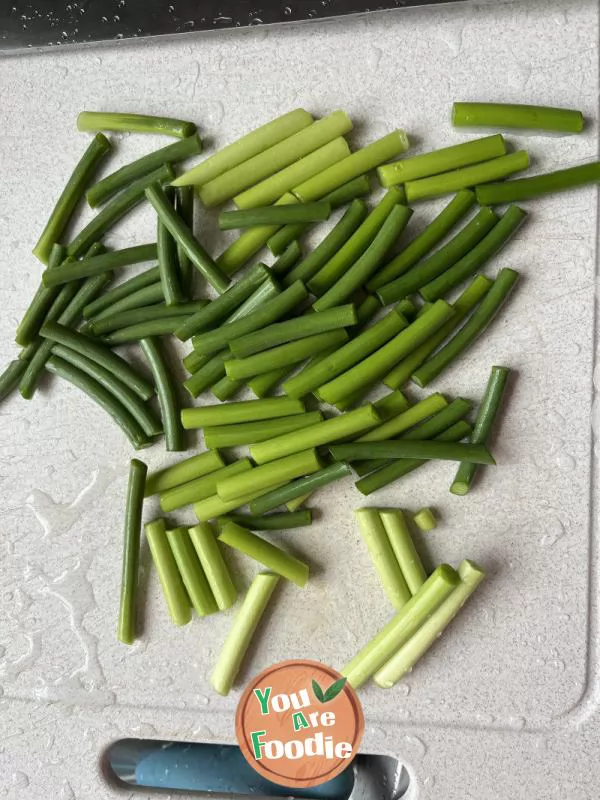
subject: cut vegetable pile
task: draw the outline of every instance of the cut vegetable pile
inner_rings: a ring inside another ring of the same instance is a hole
[[[174,165],[202,153],[202,143],[193,122],[140,115],[81,112],[77,128],[96,133],[73,171],[33,251],[44,266],[38,289],[15,332],[20,352],[0,376],[0,402],[17,389],[26,400],[33,396],[45,371],[61,377],[95,400],[116,422],[136,450],[152,445],[163,432],[167,451],[186,452],[186,431],[201,429],[206,449],[152,474],[138,458],[131,461],[126,510],[118,638],[129,645],[135,640],[138,567],[144,498],[156,495],[164,514],[191,505],[199,524],[172,528],[161,518],[145,523],[145,533],[171,619],[178,625],[231,608],[238,596],[225,554],[232,547],[264,567],[247,588],[214,669],[212,683],[218,693],[230,692],[247,649],[278,582],[286,580],[301,588],[309,582],[309,565],[268,540],[268,532],[311,525],[312,511],[300,507],[316,492],[355,473],[360,494],[372,494],[432,460],[460,461],[450,492],[466,496],[481,466],[496,464],[487,446],[510,372],[494,365],[471,428],[471,402],[434,392],[411,400],[403,392],[409,381],[423,389],[454,364],[479,339],[504,306],[520,276],[505,266],[492,277],[479,274],[525,223],[527,211],[511,203],[600,181],[600,161],[536,176],[512,177],[530,166],[526,150],[511,150],[500,129],[577,134],[583,129],[583,116],[575,110],[482,103],[455,103],[452,117],[455,127],[490,128],[495,133],[421,155],[402,157],[410,145],[407,133],[398,129],[354,152],[345,139],[353,124],[346,113],[338,110],[317,121],[304,109],[293,110],[253,131],[176,177]],[[356,512],[367,550],[396,616],[341,670],[356,689],[370,679],[381,688],[394,686],[432,645],[485,576],[474,562],[464,560],[456,571],[445,563],[426,575],[402,511],[364,508]],[[102,131],[158,132],[179,139],[94,181],[113,145]],[[156,218],[156,241],[109,251],[102,239],[133,208],[144,203]],[[232,201],[237,208],[220,211],[218,227],[243,231],[216,259],[194,235],[195,197],[207,208]],[[455,194],[418,235],[411,234],[412,202]],[[189,375],[181,388],[161,336],[192,344],[182,363]],[[89,223],[69,239],[71,219],[84,201],[98,211]],[[148,369],[135,367],[115,349],[138,342]],[[431,508],[421,508],[412,517],[417,530],[429,532],[438,524]],[[331,222],[317,246],[306,253],[301,240],[313,226]],[[210,392],[217,401],[183,408],[182,389],[193,399]],[[386,193],[367,205],[374,169]],[[248,264],[266,247],[275,260]],[[148,261],[158,263],[131,276],[126,269]],[[245,454],[227,458],[219,450],[247,447]],[[383,386],[391,391],[370,403],[367,398]],[[202,280],[201,298],[196,295],[196,277]],[[234,399],[249,390],[255,399]]]

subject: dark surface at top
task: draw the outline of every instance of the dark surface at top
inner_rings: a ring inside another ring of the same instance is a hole
[[[376,0],[377,4],[370,7],[369,0],[288,0],[231,0],[120,0],[4,0],[0,5],[0,52],[6,54],[33,48],[127,39],[156,35],[171,35],[182,33],[332,17],[377,10],[451,2],[455,0]]]

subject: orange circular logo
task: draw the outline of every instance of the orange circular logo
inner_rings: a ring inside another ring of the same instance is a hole
[[[240,748],[250,765],[264,777],[275,783],[295,788],[316,786],[331,780],[347,768],[357,753],[364,730],[364,718],[360,702],[354,690],[338,672],[318,662],[307,660],[290,660],[272,666],[253,678],[243,693],[236,713],[236,734]]]

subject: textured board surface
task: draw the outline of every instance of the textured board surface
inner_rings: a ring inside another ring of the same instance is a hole
[[[411,772],[413,797],[490,800],[520,795],[524,783],[531,798],[596,798],[600,777],[596,754],[600,736],[597,648],[597,528],[593,464],[597,193],[591,189],[526,204],[532,218],[487,272],[507,265],[523,271],[521,285],[485,340],[431,388],[478,399],[492,363],[509,365],[517,372],[495,453],[500,464],[467,499],[448,495],[452,466],[430,466],[367,501],[369,505],[436,506],[443,522],[422,540],[431,563],[472,558],[488,568],[489,579],[458,621],[401,686],[386,693],[370,687],[362,692],[367,722],[365,749],[399,756]],[[254,30],[167,43],[145,42],[126,48],[66,52],[0,61],[0,162],[3,192],[0,213],[0,358],[12,358],[14,328],[36,286],[40,268],[29,251],[84,142],[73,123],[82,108],[158,112],[197,120],[207,143],[223,144],[278,113],[300,105],[318,114],[344,107],[358,123],[352,140],[358,145],[401,125],[422,151],[464,139],[449,127],[450,103],[457,99],[528,101],[581,108],[591,121],[583,137],[510,139],[529,148],[537,168],[548,169],[596,157],[598,146],[598,8],[594,2],[553,2],[387,13],[320,26]],[[53,380],[30,403],[14,398],[0,408],[0,797],[99,799],[129,795],[106,784],[99,760],[105,745],[122,736],[231,741],[239,687],[226,699],[210,691],[209,674],[229,624],[228,613],[175,630],[168,622],[156,580],[143,553],[144,631],[134,648],[123,648],[115,639],[123,507],[129,447],[111,421],[71,387]],[[350,481],[322,493],[315,501],[321,512],[314,527],[275,536],[314,565],[314,578],[303,592],[290,584],[281,590],[241,679],[285,657],[317,658],[339,667],[391,616],[351,515],[364,502]],[[152,214],[141,208],[109,240],[115,245],[153,240]],[[160,144],[149,137],[115,136],[122,163]],[[224,246],[212,213],[203,219],[204,242],[216,253]],[[437,205],[427,202],[416,207],[413,230],[432,217]],[[161,443],[145,453],[152,469],[168,461]],[[236,558],[243,586],[254,568]],[[148,503],[148,519],[158,510]]]

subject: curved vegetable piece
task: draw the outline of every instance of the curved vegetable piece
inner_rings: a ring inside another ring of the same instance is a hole
[[[154,380],[164,428],[166,448],[169,451],[186,451],[185,437],[180,416],[180,410],[175,382],[167,367],[166,361],[160,349],[158,342],[151,338],[144,338],[140,340],[140,345],[152,372]]]

